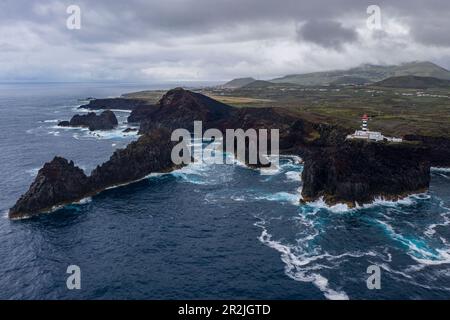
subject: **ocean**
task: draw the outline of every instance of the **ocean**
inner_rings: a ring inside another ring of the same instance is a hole
[[[283,156],[276,174],[268,176],[239,164],[219,165],[195,163],[169,174],[154,175],[138,182],[113,189],[51,213],[13,222],[7,218],[7,211],[28,188],[42,165],[57,155],[70,159],[88,173],[97,165],[109,159],[114,150],[123,147],[137,138],[136,133],[123,134],[127,112],[116,112],[120,124],[117,129],[94,134],[85,129],[57,127],[57,121],[70,119],[76,113],[85,112],[76,109],[86,97],[104,98],[151,88],[143,85],[86,83],[50,84],[0,84],[0,299],[450,299],[450,169],[433,169],[430,192],[411,196],[395,203],[379,199],[372,204],[350,209],[343,205],[328,207],[321,201],[304,205],[300,204],[302,162],[295,156]],[[66,285],[68,265],[78,265],[81,270],[81,290],[69,290]],[[373,265],[380,267],[380,289],[368,290],[368,267]]]

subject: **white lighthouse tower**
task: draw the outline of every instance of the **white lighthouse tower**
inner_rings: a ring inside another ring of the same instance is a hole
[[[402,142],[402,138],[388,137],[382,135],[381,132],[371,131],[369,131],[368,124],[369,116],[366,114],[364,114],[361,119],[362,121],[361,130],[356,130],[355,133],[347,136],[347,139],[361,139],[373,141],[379,141],[398,142]]]
[[[367,114],[364,114],[362,117],[362,130],[366,132],[368,131],[368,119],[369,119]]]

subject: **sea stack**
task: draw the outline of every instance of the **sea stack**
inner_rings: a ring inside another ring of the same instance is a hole
[[[114,113],[114,112],[107,110],[98,115],[94,112],[90,112],[85,115],[74,115],[70,121],[63,121],[58,124],[58,126],[67,127],[67,126],[74,127],[87,127],[90,131],[99,130],[110,130],[114,128],[114,127],[118,125],[118,121]]]
[[[94,195],[110,187],[128,183],[141,179],[153,172],[168,172],[178,167],[171,162],[171,152],[174,144],[171,140],[169,131],[162,129],[150,131],[147,135],[143,135],[136,141],[131,143],[124,149],[117,150],[108,161],[96,168],[89,177],[82,170],[75,166],[73,162],[57,156],[50,162],[45,164],[38,174],[28,191],[23,195],[9,211],[9,218],[14,219],[27,217],[51,210],[55,207],[79,201],[86,197]]]

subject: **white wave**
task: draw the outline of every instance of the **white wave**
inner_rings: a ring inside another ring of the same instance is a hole
[[[172,176],[180,178],[184,181],[192,184],[205,185],[209,184],[209,183],[203,180],[197,175],[191,175],[181,172],[172,172]]]
[[[429,237],[431,237],[435,235],[436,231],[436,229],[438,226],[445,227],[449,225],[450,225],[450,216],[449,218],[450,211],[447,211],[441,215],[444,220],[443,222],[439,223],[434,223],[429,225],[424,232],[425,235]],[[441,202],[440,207],[449,210],[447,207],[443,206],[443,202]]]
[[[399,205],[404,205],[409,206],[415,204],[414,197],[416,195],[412,195],[396,200],[386,200],[385,198],[381,197],[377,197],[372,203],[366,204],[363,205],[362,208],[367,209],[367,208],[371,208],[376,206],[380,206],[395,207]],[[418,199],[418,197],[415,198]]]
[[[26,130],[26,133],[29,134],[42,133],[42,132],[44,128],[43,126],[38,126],[37,128],[33,128]]]
[[[99,130],[91,131],[87,128],[79,127],[71,128],[68,130],[73,130],[80,131],[73,134],[73,138],[80,140],[86,140],[95,139],[102,140],[121,139],[125,138],[127,139],[140,137],[138,131],[122,132],[129,127],[124,126],[120,126],[115,129],[109,130]]]
[[[80,200],[73,203],[74,204],[81,205],[86,204],[92,202],[92,197],[87,197],[85,198],[84,198]]]
[[[55,131],[52,130],[47,132],[49,135],[57,136],[60,136],[60,132],[59,131]]]
[[[325,255],[312,256],[308,257],[295,254],[293,249],[290,245],[285,245],[277,241],[273,240],[271,235],[267,231],[261,223],[256,223],[256,225],[263,229],[259,239],[262,243],[278,251],[281,255],[281,259],[285,264],[285,274],[296,281],[305,282],[310,282],[316,286],[324,295],[327,299],[334,300],[348,300],[349,298],[347,294],[343,291],[334,290],[330,286],[328,279],[316,272],[310,272],[312,270],[304,267],[315,260],[322,259]]]
[[[397,274],[409,279],[410,279],[414,278],[410,275],[404,272],[395,270],[391,268],[389,264],[383,263],[382,264],[378,264],[380,267],[390,273]]]
[[[113,112],[124,113],[131,113],[132,111],[133,110],[121,109],[107,109],[113,111]],[[101,111],[105,111],[106,109],[105,110],[101,110]]]
[[[313,207],[324,209],[331,211],[335,213],[343,213],[372,208],[380,206],[389,207],[396,207],[400,205],[406,206],[410,206],[416,204],[416,200],[427,200],[431,198],[430,194],[423,193],[418,194],[413,194],[397,200],[387,200],[382,197],[377,197],[373,202],[361,205],[356,203],[355,207],[349,207],[347,204],[341,203],[336,204],[331,206],[326,203],[322,197],[317,200],[313,202],[308,202],[307,205]]]
[[[433,248],[429,247],[427,243],[423,240],[419,238],[408,238],[395,231],[391,225],[384,221],[376,220],[377,223],[380,224],[390,237],[395,240],[402,244],[408,248],[407,254],[413,259],[418,262],[424,265],[433,265],[450,264],[450,247],[442,248]]]
[[[260,200],[276,201],[281,202],[288,202],[294,205],[298,206],[300,201],[299,194],[295,194],[286,192],[278,192],[273,194],[268,194],[260,196],[256,196],[255,199]]]
[[[245,197],[241,196],[238,196],[235,195],[231,196],[231,198],[232,200],[240,202],[245,201]]]
[[[308,202],[307,205],[311,207],[322,209],[327,209],[325,210],[331,211],[335,213],[342,213],[349,212],[355,210],[354,208],[350,208],[347,204],[340,203],[335,205],[330,206],[324,201],[323,197],[322,197],[317,200],[313,202]]]
[[[302,181],[300,172],[296,171],[289,171],[285,173],[286,176],[288,180],[297,181]]]
[[[44,123],[57,123],[61,121],[57,119],[50,119],[52,120],[47,120],[41,121]]]
[[[431,170],[433,172],[439,172],[450,173],[450,168],[442,167],[432,167]]]
[[[72,108],[72,111],[77,112],[84,113],[95,112],[95,110],[87,109],[89,108],[83,108],[76,107]]]
[[[41,168],[34,168],[26,170],[26,174],[27,172],[30,176],[35,177],[38,173],[40,169]]]

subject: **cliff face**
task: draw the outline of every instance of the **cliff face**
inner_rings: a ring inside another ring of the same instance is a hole
[[[347,203],[352,206],[356,203],[361,204],[371,202],[377,197],[383,197],[387,199],[396,199],[409,194],[422,192],[428,189],[430,181],[430,163],[428,159],[428,152],[426,148],[418,146],[403,144],[390,144],[359,141],[348,141],[343,144],[312,150],[305,159],[305,166],[302,174],[303,186],[302,194],[304,201],[312,201],[323,197],[328,204],[335,204],[341,202]]]
[[[171,160],[171,152],[175,143],[170,141],[170,132],[164,129],[154,130],[128,145],[127,148],[115,151],[108,161],[94,169],[89,179],[91,184],[95,190],[100,190],[110,186],[122,184],[140,179],[153,172],[163,172],[171,170],[175,167]]]
[[[150,118],[152,114],[156,111],[156,106],[152,105],[144,105],[138,107],[134,109],[128,117],[127,119],[128,123],[137,123]]]
[[[194,120],[202,121],[204,128],[213,127],[217,127],[219,121],[226,118],[230,117],[234,108],[225,104],[219,102],[203,95],[180,88],[176,88],[167,92],[158,103],[154,111],[149,113],[146,118],[141,121],[140,132],[144,133],[154,128],[163,127],[172,130],[183,128],[193,131]]]
[[[118,98],[110,98],[108,99],[97,99],[91,100],[88,104],[80,106],[79,109],[103,110],[112,109],[129,110],[133,110],[139,107],[147,105],[147,101],[138,99]]]
[[[141,137],[122,150],[117,150],[107,162],[97,167],[89,177],[65,159],[57,158],[44,166],[26,194],[22,196],[10,211],[10,217],[14,218],[44,211],[53,206],[75,201],[101,191],[106,188],[140,179],[153,172],[161,172],[170,171],[175,167],[171,160],[171,152],[174,145],[170,140],[172,130],[180,128],[192,130],[194,121],[199,120],[203,122],[203,129],[216,128],[223,132],[227,129],[279,129],[280,139],[280,149],[282,153],[297,154],[305,159],[302,196],[305,201],[312,201],[323,197],[328,204],[343,202],[353,205],[371,202],[377,197],[393,199],[410,194],[424,191],[428,188],[430,180],[430,163],[434,165],[449,165],[449,141],[437,138],[409,137],[418,142],[396,144],[346,140],[347,131],[339,127],[321,123],[313,123],[278,108],[234,108],[197,93],[177,88],[168,92],[156,106],[134,111],[139,117]]]
[[[439,167],[450,167],[450,139],[442,137],[432,137],[416,135],[405,135],[404,140],[420,142],[429,149],[430,161],[432,166]]]
[[[54,206],[78,200],[84,197],[90,190],[90,184],[88,178],[80,168],[76,167],[73,162],[60,157],[56,157],[50,162],[45,164],[39,171],[37,176],[29,189],[17,202],[10,210],[9,215],[10,218],[18,218],[40,212],[49,210]]]
[[[60,126],[83,127],[87,127],[90,131],[99,130],[110,130],[114,128],[114,127],[118,125],[118,121],[115,115],[112,111],[108,110],[98,115],[97,116],[95,112],[91,112],[85,115],[74,115],[70,121],[63,121],[58,124]]]
[[[173,144],[170,140],[170,134],[167,130],[159,129],[150,132],[129,145],[125,149],[117,150],[108,161],[95,169],[90,176],[86,176],[80,168],[74,166],[73,162],[60,157],[56,157],[42,168],[28,190],[9,211],[9,218],[20,218],[48,211],[55,206],[62,205],[80,200],[85,197],[93,195],[109,187],[134,181],[143,178],[153,172],[163,172],[172,170],[174,166],[171,161],[171,152]]]

